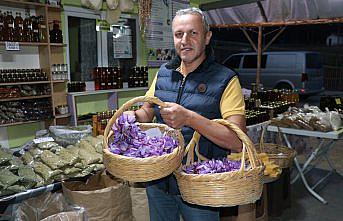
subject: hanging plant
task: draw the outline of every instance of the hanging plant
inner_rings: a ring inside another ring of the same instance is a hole
[[[147,25],[151,15],[152,0],[139,0],[139,25],[142,37],[144,40]]]

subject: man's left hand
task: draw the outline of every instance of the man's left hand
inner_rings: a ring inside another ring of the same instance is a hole
[[[173,128],[178,129],[184,126],[189,126],[189,123],[192,116],[193,112],[185,108],[178,104],[174,103],[166,102],[167,105],[168,106],[160,109],[160,113],[165,123],[169,126]]]

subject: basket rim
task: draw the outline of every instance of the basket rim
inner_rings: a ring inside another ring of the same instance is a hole
[[[239,169],[232,171],[216,173],[200,174],[189,174],[183,171],[182,168],[178,168],[175,172],[175,173],[179,173],[177,174],[185,177],[188,176],[190,178],[200,177],[204,178],[209,177],[207,178],[212,178],[217,175],[231,175],[229,176],[235,175],[241,173],[243,175],[250,172],[251,171],[259,170],[264,168],[263,164],[258,166],[254,168],[251,168],[247,170],[244,170],[244,173],[240,172],[240,169]]]
[[[183,147],[179,145],[170,153],[166,154],[165,154],[158,156],[152,156],[143,158],[133,157],[126,156],[118,154],[113,153],[108,149],[110,148],[105,148],[104,147],[103,152],[106,152],[105,153],[115,157],[120,158],[124,160],[132,160],[141,162],[148,161],[151,159],[164,158],[167,156],[174,155],[172,154],[177,154],[179,148],[183,149]]]

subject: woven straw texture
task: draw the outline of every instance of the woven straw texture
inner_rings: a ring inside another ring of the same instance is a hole
[[[150,97],[140,96],[142,97],[137,97],[125,103],[112,117],[109,121],[104,132],[103,153],[103,159],[105,167],[112,175],[130,182],[144,182],[159,179],[169,175],[180,166],[184,153],[184,142],[182,134],[179,130],[175,130],[163,124],[149,123],[143,123],[139,124],[140,128],[144,131],[151,128],[159,128],[161,132],[169,135],[178,140],[179,146],[174,149],[172,153],[154,157],[140,158],[128,157],[111,153],[108,148],[108,144],[113,140],[113,132],[111,129],[117,118],[126,110],[134,104],[138,102],[147,102],[159,105],[160,106],[166,106],[163,102],[154,97]]]
[[[296,151],[295,150],[278,144],[272,143],[265,143],[264,140],[264,136],[266,128],[263,128],[260,141],[258,145],[255,145],[257,151],[262,153],[266,153],[271,161],[272,161],[281,168],[287,168],[291,167],[294,159],[296,155]],[[281,144],[281,134],[279,130],[278,135]]]
[[[183,199],[189,203],[207,206],[218,207],[223,207],[241,205],[252,203],[259,199],[262,193],[263,181],[262,183],[263,171],[264,168],[257,156],[257,153],[252,142],[250,140],[237,126],[222,119],[216,119],[215,121],[226,126],[236,133],[243,144],[242,164],[240,170],[222,173],[212,174],[186,174],[181,168],[194,162],[194,148],[199,160],[207,160],[199,152],[198,142],[200,138],[200,133],[195,132],[189,144],[186,149],[187,153],[187,160],[186,165],[178,168],[174,173],[177,179],[181,194]],[[250,162],[251,167],[247,170],[244,169],[244,164],[245,154],[248,154],[248,158]]]

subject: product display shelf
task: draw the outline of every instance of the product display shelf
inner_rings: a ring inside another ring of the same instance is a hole
[[[69,113],[65,114],[56,114],[56,116],[55,116],[57,119],[62,118],[66,118],[71,116],[71,114]]]
[[[19,43],[19,47],[22,46],[34,46],[32,47],[39,46],[48,46],[48,43],[46,42],[17,42]],[[0,45],[5,45],[6,43],[7,42],[1,41],[0,40]]]
[[[50,95],[42,95],[38,96],[30,96],[20,97],[12,98],[0,99],[0,102],[13,101],[25,100],[36,99],[50,98],[52,96]]]
[[[59,43],[50,43],[50,46],[53,47],[67,47],[68,45],[69,44]]]
[[[0,124],[0,127],[5,127],[18,125],[27,124],[35,123],[40,122],[48,119],[39,119],[41,120],[29,121],[23,121],[10,123],[4,124]]]
[[[12,0],[0,0],[0,6],[13,8],[13,10],[20,9],[26,9],[35,10],[34,14],[37,16],[43,16],[45,19],[44,23],[46,28],[41,30],[45,39],[41,42],[19,42],[19,47],[38,47],[38,52],[39,68],[43,71],[47,73],[49,81],[35,82],[4,83],[1,83],[0,86],[20,85],[31,84],[50,84],[51,91],[51,95],[36,96],[28,97],[14,98],[0,99],[0,101],[11,101],[31,99],[50,98],[52,105],[52,114],[56,117],[55,108],[59,105],[67,105],[66,90],[66,86],[65,81],[61,81],[53,82],[52,77],[51,68],[53,63],[65,63],[64,54],[64,48],[68,45],[64,43],[54,43],[50,42],[49,31],[49,21],[53,20],[57,20],[61,21],[61,13],[64,8],[52,6],[45,4]],[[47,120],[42,119],[41,121],[45,121],[45,128],[52,124],[56,124],[56,118],[53,116],[53,119]],[[13,124],[3,124],[2,127],[5,125],[9,126],[21,124],[19,121]],[[66,118],[70,116],[66,115],[59,115],[58,119]],[[4,47],[6,43],[4,41],[0,42],[0,46]],[[22,53],[19,51],[11,51],[11,53]],[[21,122],[24,123],[31,123],[36,121]],[[19,63],[17,67],[20,67]]]
[[[136,87],[134,88],[124,88],[120,89],[100,90],[89,91],[77,92],[69,92],[67,95],[69,109],[71,116],[71,120],[70,124],[73,126],[77,126],[78,124],[78,116],[77,103],[76,98],[80,96],[89,96],[101,94],[107,94],[108,96],[108,103],[107,105],[109,110],[113,110],[118,108],[118,93],[122,92],[139,91],[147,91],[149,87]]]
[[[49,69],[48,71],[51,78],[52,97],[53,115],[55,116],[54,123],[56,125],[67,124],[65,123],[69,121],[70,113],[64,114],[59,114],[55,111],[57,107],[63,105],[67,105],[67,83],[68,79],[62,80],[52,80],[52,72],[51,67],[52,69],[53,64],[62,64],[66,63],[64,54],[65,48],[69,45],[65,43],[60,43],[50,42],[50,36],[49,38],[49,48],[48,46],[49,54]],[[47,6],[47,19],[48,27],[53,20],[61,21],[61,16],[62,8],[58,8],[54,6]]]
[[[17,8],[32,9],[37,9],[44,8],[47,6],[44,4],[32,2],[27,2],[15,0],[1,0],[0,3],[0,5],[4,6]]]
[[[67,80],[53,80],[52,83],[65,83],[69,80],[65,79]]]
[[[49,81],[34,81],[30,82],[18,82],[4,83],[0,83],[0,86],[5,86],[20,85],[27,85],[42,84],[48,84],[51,82]]]

